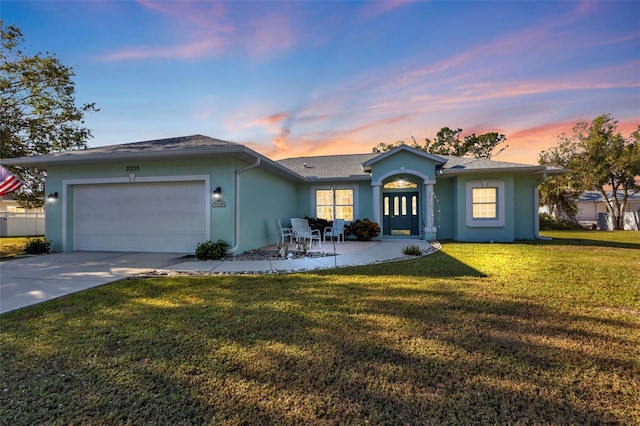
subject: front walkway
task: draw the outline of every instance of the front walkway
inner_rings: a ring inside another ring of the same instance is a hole
[[[283,273],[372,264],[411,258],[402,254],[402,247],[412,244],[421,247],[427,254],[439,250],[440,246],[437,242],[431,243],[420,240],[409,240],[393,241],[385,240],[368,242],[348,241],[338,244],[328,242],[319,247],[315,244],[309,252],[324,252],[332,255],[321,257],[312,257],[297,259],[258,260],[228,260],[206,261],[192,260],[169,266],[158,272],[174,272],[212,274],[263,273]],[[269,248],[275,249],[275,245]]]

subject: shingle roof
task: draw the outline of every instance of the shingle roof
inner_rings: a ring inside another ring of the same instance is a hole
[[[221,140],[198,134],[187,136],[170,138],[129,143],[92,148],[78,151],[67,151],[67,153],[73,153],[90,152],[97,153],[102,152],[106,153],[121,152],[132,152],[162,150],[181,150],[197,148],[214,148],[236,146],[243,146],[237,143]]]
[[[580,195],[577,200],[579,202],[604,202],[602,195],[599,191],[586,191]],[[640,192],[632,194],[629,194],[628,201],[640,201]],[[619,200],[623,199],[624,195],[623,191],[618,191],[617,196]],[[610,190],[605,191],[610,198],[614,192]]]
[[[55,152],[39,156],[43,158],[78,157],[85,157],[97,155],[116,154],[132,154],[145,152],[146,153],[171,151],[175,152],[196,149],[201,149],[214,150],[223,147],[242,147],[242,145],[232,142],[225,141],[201,135],[191,135],[187,136],[170,138],[112,145],[84,149]]]
[[[362,179],[369,178],[370,174],[363,171],[362,165],[381,155],[380,153],[339,155],[291,158],[281,160],[277,162],[308,179]],[[441,167],[443,171],[453,174],[463,172],[520,170],[525,171],[543,170],[544,166],[529,165],[516,163],[504,162],[467,157],[460,157],[444,155],[437,155],[447,161]]]
[[[101,163],[137,159],[155,159],[198,158],[202,156],[223,155],[250,162],[260,158],[263,166],[290,178],[312,180],[370,180],[368,169],[378,158],[393,154],[392,152],[339,155],[315,156],[292,158],[274,161],[263,156],[241,144],[213,138],[197,134],[195,135],[106,146],[81,150],[57,152],[39,156],[5,159],[0,160],[3,164],[45,168],[50,164]],[[541,171],[558,172],[539,166],[528,165],[473,158],[442,155],[435,156],[428,154],[438,165],[444,173],[454,175],[459,173],[485,171],[513,171],[534,172]],[[442,160],[446,160],[443,165],[439,166]]]
[[[364,154],[338,155],[291,158],[279,160],[278,163],[300,175],[308,179],[334,179],[338,180],[351,178],[352,179],[369,179],[370,175],[362,170],[362,163],[381,154],[374,153]]]
[[[51,165],[91,164],[108,163],[137,160],[161,160],[188,159],[217,156],[223,156],[237,159],[249,163],[259,160],[260,166],[286,178],[302,181],[302,177],[296,174],[289,169],[241,144],[213,138],[198,134],[194,135],[121,144],[78,150],[58,152],[42,155],[27,157],[0,159],[0,163],[10,165],[18,165],[45,169]]]
[[[461,170],[469,171],[492,170],[518,169],[545,168],[542,166],[505,162],[469,157],[460,157],[445,155],[440,156],[447,160],[442,169],[446,171],[463,171]]]
[[[46,166],[50,164],[70,164],[79,162],[90,163],[121,161],[124,159],[197,157],[203,155],[209,155],[221,153],[235,154],[247,153],[251,151],[243,145],[232,142],[225,141],[201,135],[187,136],[103,146],[94,148],[56,152],[40,155],[16,158],[9,158],[0,160],[4,164],[34,166]]]

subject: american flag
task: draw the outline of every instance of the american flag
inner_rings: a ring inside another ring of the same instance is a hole
[[[22,182],[8,171],[4,166],[0,166],[0,196],[10,193],[17,190],[22,186]]]

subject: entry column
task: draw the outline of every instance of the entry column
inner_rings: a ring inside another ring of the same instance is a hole
[[[373,189],[373,221],[378,223],[381,229],[381,236],[383,233],[383,223],[381,219],[381,185],[378,183],[372,183]]]
[[[426,215],[424,232],[426,240],[432,241],[436,239],[436,233],[437,229],[434,225],[434,217],[433,194],[434,196],[433,189],[434,183],[426,180],[424,187],[425,186]]]

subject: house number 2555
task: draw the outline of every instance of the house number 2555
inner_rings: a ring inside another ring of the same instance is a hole
[[[126,166],[126,171],[130,172],[135,171],[139,171],[140,169],[141,168],[137,165],[128,165],[130,166]]]

